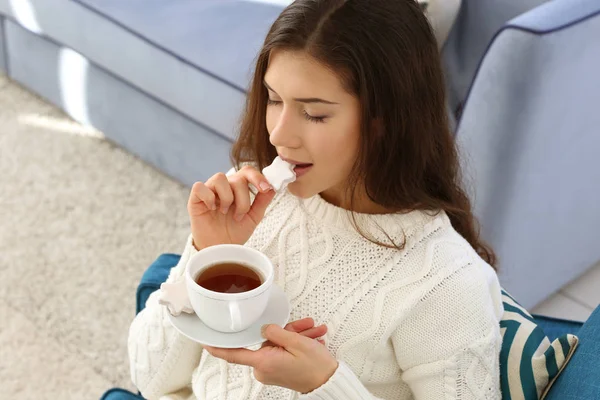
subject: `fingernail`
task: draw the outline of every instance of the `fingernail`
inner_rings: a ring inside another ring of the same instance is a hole
[[[229,207],[226,207],[221,210],[222,214],[226,215],[228,213]]]
[[[268,191],[272,189],[271,185],[268,183],[263,181],[263,182],[260,183],[260,186],[261,190],[266,191]]]
[[[239,222],[243,219],[244,215],[245,214],[237,214],[234,216],[234,220],[238,222]]]
[[[217,210],[217,206],[214,202],[211,207],[212,212],[213,211]]]

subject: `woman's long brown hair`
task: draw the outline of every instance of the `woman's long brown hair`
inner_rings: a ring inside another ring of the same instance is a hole
[[[360,150],[352,173],[348,180],[349,198],[353,199],[359,183],[363,184],[370,199],[393,212],[413,210],[446,211],[453,226],[489,265],[495,266],[496,261],[494,251],[481,240],[468,196],[462,186],[459,157],[454,139],[449,127],[445,104],[445,87],[438,47],[431,27],[415,0],[296,0],[281,13],[269,31],[257,59],[238,138],[231,152],[232,162],[238,167],[245,162],[254,162],[261,169],[270,164],[277,155],[276,150],[270,143],[265,119],[268,94],[263,84],[271,50],[292,50],[305,52],[338,74],[346,89],[360,99],[362,128]]]

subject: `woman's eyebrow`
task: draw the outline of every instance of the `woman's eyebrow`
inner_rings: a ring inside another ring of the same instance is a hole
[[[333,102],[319,98],[294,98],[295,101],[303,103],[321,103],[335,105],[340,103]],[[268,89],[274,93],[277,94],[277,92],[270,87],[266,81],[263,81],[263,83],[267,89]]]

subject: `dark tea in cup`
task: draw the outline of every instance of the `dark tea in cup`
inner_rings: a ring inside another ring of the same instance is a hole
[[[240,293],[249,291],[258,288],[263,282],[262,276],[250,266],[235,262],[221,262],[209,266],[199,272],[194,281],[200,286],[208,290],[221,293]]]
[[[223,244],[205,247],[191,257],[186,266],[185,278],[188,295],[194,312],[203,323],[215,331],[227,333],[241,332],[259,320],[267,308],[272,291],[275,273],[272,261],[263,253],[258,250],[243,245],[229,244]]]

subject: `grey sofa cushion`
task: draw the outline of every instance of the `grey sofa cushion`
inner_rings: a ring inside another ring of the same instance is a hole
[[[107,139],[141,158],[175,179],[190,186],[197,181],[204,181],[217,172],[226,171],[231,167],[228,157],[230,141],[203,128],[193,121],[120,80],[111,74],[84,59],[65,51],[54,43],[37,35],[10,21],[5,21],[6,43],[9,50],[9,68],[12,79],[22,83],[47,100],[62,107],[77,120],[95,127],[105,134]],[[70,69],[62,68],[64,58],[69,60]],[[157,201],[161,200],[157,191]]]
[[[472,182],[475,213],[480,219],[484,238],[492,244],[499,256],[501,282],[527,307],[531,307],[600,260],[600,250],[597,237],[600,224],[600,164],[598,160],[600,115],[600,75],[600,2],[596,0],[553,0],[509,22],[495,38],[483,60],[467,99],[463,115],[456,134],[466,163],[465,169]]]
[[[509,1],[487,0],[462,0],[461,9],[442,51],[444,67],[446,71],[449,103],[453,111],[461,108],[478,66],[488,45],[497,31],[509,20],[550,0],[529,0]]]
[[[222,0],[182,1],[150,0],[26,0],[20,1],[0,0],[0,13],[28,28],[80,53],[95,64],[114,74],[150,96],[163,102],[216,133],[233,140],[242,108],[253,61],[269,26],[285,6],[267,2]]]

